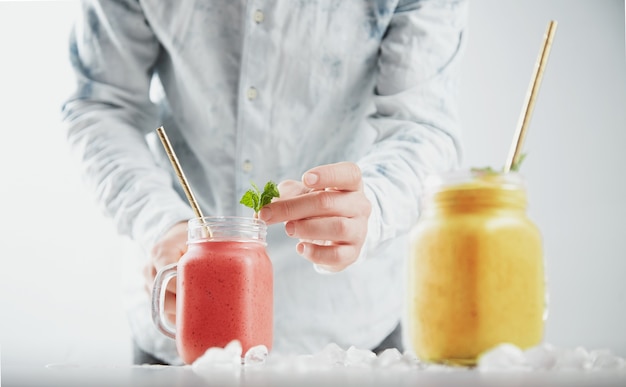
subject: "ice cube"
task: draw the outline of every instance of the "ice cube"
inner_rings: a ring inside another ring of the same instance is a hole
[[[564,350],[559,354],[555,368],[563,370],[586,370],[591,368],[592,364],[592,359],[589,353],[585,348],[581,347],[577,347],[573,350]]]
[[[591,364],[591,368],[595,370],[620,369],[626,368],[626,361],[623,359],[613,354],[612,351],[604,349],[606,350],[595,350],[590,352]]]
[[[482,354],[479,358],[477,368],[482,371],[522,370],[525,370],[529,368],[522,350],[513,344],[503,343]]]
[[[557,362],[558,352],[556,348],[553,345],[545,343],[528,349],[524,352],[525,359],[531,369],[536,370],[550,370],[554,368]]]
[[[398,349],[394,348],[388,348],[379,354],[376,360],[375,365],[380,368],[385,368],[397,366],[402,366],[402,354]]]
[[[264,364],[268,356],[268,348],[264,345],[256,345],[258,346],[251,347],[246,353],[244,357],[244,365],[249,366],[253,366],[260,365]]]
[[[462,369],[461,367],[451,366],[435,363],[431,363],[427,364],[424,364],[420,369],[427,372],[448,372],[459,371]]]
[[[233,340],[227,344],[224,348],[224,351],[229,354],[233,356],[237,356],[240,360],[241,359],[242,351],[242,346],[239,340]]]
[[[218,366],[241,366],[241,356],[242,350],[241,343],[237,340],[233,340],[223,348],[217,347],[211,347],[201,356],[193,362],[192,367],[195,371],[200,371],[207,368]]]
[[[375,353],[370,350],[365,349],[361,349],[351,346],[346,352],[345,365],[349,367],[359,367],[361,368],[370,367],[377,357]]]
[[[422,368],[424,366],[415,353],[411,350],[407,349],[408,350],[405,350],[402,356],[402,362],[404,363],[411,368],[418,367]]]
[[[335,343],[329,343],[320,351],[314,354],[312,360],[313,364],[323,366],[343,366],[345,362],[346,356],[346,351],[339,346]]]

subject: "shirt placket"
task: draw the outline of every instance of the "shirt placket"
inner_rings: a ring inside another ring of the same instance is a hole
[[[263,134],[263,115],[264,107],[267,103],[267,96],[263,87],[266,84],[264,74],[266,70],[262,47],[264,46],[266,13],[262,1],[248,2],[244,26],[244,48],[240,80],[237,152],[236,190],[239,197],[250,187],[250,181],[254,181],[258,184],[264,184],[264,182],[256,182],[254,177],[258,175],[258,168],[263,156],[256,145]],[[239,206],[239,214],[245,210],[243,206]]]

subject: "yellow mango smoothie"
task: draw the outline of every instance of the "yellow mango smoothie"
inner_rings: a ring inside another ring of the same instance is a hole
[[[413,349],[420,359],[431,362],[474,366],[482,353],[501,343],[510,343],[524,349],[539,344],[543,338],[546,293],[541,233],[526,214],[527,196],[522,176],[513,172],[504,174],[469,171],[460,171],[427,179],[425,186],[420,219],[411,232],[410,255],[408,264],[407,301],[408,332]]]

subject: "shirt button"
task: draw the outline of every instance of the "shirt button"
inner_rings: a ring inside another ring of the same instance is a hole
[[[247,97],[249,100],[253,100],[257,98],[258,94],[257,89],[254,87],[250,87],[247,91]]]
[[[264,21],[264,13],[260,10],[256,10],[253,17],[255,22],[258,24]]]
[[[243,171],[247,173],[251,172],[252,168],[252,163],[250,160],[246,160],[243,162],[242,169]]]

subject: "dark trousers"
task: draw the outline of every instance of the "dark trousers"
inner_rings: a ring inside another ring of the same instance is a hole
[[[402,331],[400,322],[393,331],[377,346],[372,351],[377,354],[378,354],[386,349],[393,348],[397,348],[400,352],[404,351],[402,340]],[[168,363],[155,357],[149,353],[144,351],[135,343],[133,345],[133,363],[139,365],[143,364],[164,365],[168,365]]]

